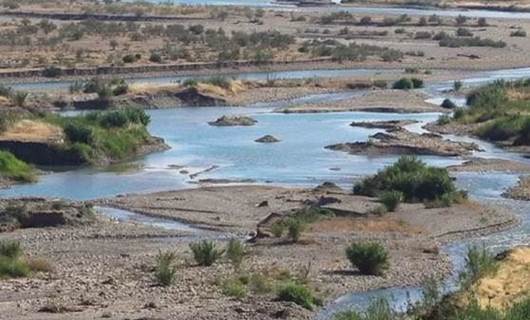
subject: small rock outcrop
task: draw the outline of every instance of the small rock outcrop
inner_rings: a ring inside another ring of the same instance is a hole
[[[175,97],[182,101],[183,104],[191,106],[212,106],[225,105],[226,101],[220,97],[215,96],[204,93],[195,87],[191,87],[183,90],[174,94]]]
[[[327,149],[347,152],[351,154],[375,156],[392,154],[393,155],[407,155],[411,154],[420,155],[453,156],[460,156],[469,155],[474,151],[479,151],[480,149],[475,143],[457,142],[443,139],[441,136],[429,133],[421,134],[411,132],[402,129],[396,130],[391,133],[378,133],[370,137],[370,141],[364,142],[344,143],[326,146]]]
[[[361,127],[371,129],[383,129],[389,131],[393,130],[397,130],[407,125],[413,124],[418,122],[419,121],[411,120],[390,120],[388,121],[383,121],[361,122],[353,122],[349,125],[355,127]]]
[[[215,121],[209,122],[209,125],[214,126],[251,126],[257,123],[258,122],[254,119],[250,117],[246,116],[222,116]]]
[[[275,137],[271,135],[266,135],[260,138],[255,140],[255,142],[262,143],[276,143],[281,141]]]

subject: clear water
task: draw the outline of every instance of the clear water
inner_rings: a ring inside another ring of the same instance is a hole
[[[42,176],[38,183],[21,185],[8,189],[0,190],[0,196],[20,196],[24,195],[61,197],[73,199],[88,199],[126,193],[144,192],[192,187],[197,180],[206,178],[251,179],[257,182],[293,185],[315,185],[324,181],[331,181],[349,187],[354,179],[367,174],[373,173],[396,160],[395,156],[372,158],[323,149],[326,145],[352,141],[364,141],[378,130],[348,126],[353,121],[368,121],[398,119],[412,119],[424,122],[432,121],[438,117],[438,113],[413,114],[369,113],[363,112],[307,114],[283,114],[271,113],[269,108],[241,108],[207,107],[202,108],[184,108],[148,111],[153,119],[149,129],[154,135],[163,137],[172,149],[152,155],[134,161],[131,170],[117,173],[112,171],[89,168],[54,173]],[[243,114],[251,116],[259,122],[251,127],[212,127],[206,123],[226,114]],[[426,161],[434,165],[443,166],[460,163],[459,158],[423,157]],[[283,141],[273,144],[261,144],[253,141],[266,134],[270,134]],[[217,168],[192,179],[190,175],[213,167]],[[188,174],[182,174],[180,170],[187,170]]]

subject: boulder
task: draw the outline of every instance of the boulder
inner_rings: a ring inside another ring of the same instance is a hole
[[[275,137],[271,135],[266,135],[260,138],[255,140],[255,142],[262,143],[276,143],[281,141]]]

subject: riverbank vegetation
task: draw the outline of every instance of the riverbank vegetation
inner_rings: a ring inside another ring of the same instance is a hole
[[[35,169],[26,163],[18,159],[12,154],[8,152],[4,151],[0,151],[0,179],[4,179],[11,180],[17,182],[33,182],[37,180],[37,177]]]
[[[149,117],[143,110],[137,109],[125,109],[105,112],[94,112],[83,115],[72,117],[62,117],[49,114],[43,119],[47,122],[60,126],[63,130],[67,139],[64,148],[76,154],[85,162],[95,164],[104,162],[121,160],[134,155],[143,146],[152,142],[151,137],[146,128],[150,121]]]
[[[16,278],[27,277],[33,272],[50,272],[52,269],[51,265],[45,260],[41,259],[29,259],[25,257],[23,250],[19,242],[9,241],[0,241],[0,279],[9,278]]]
[[[454,113],[452,119],[443,119],[442,124],[449,125],[452,121],[453,123],[471,127],[475,134],[482,138],[499,143],[506,146],[526,146],[530,145],[530,103],[528,99],[530,95],[530,79],[525,80],[511,81],[498,81],[479,88],[473,91],[467,95],[467,108],[457,108]]]
[[[354,186],[354,194],[363,195],[373,197],[380,196],[386,192],[398,192],[402,195],[402,199],[407,202],[426,202],[426,205],[433,206],[449,206],[455,202],[463,202],[466,196],[464,192],[458,191],[449,175],[447,169],[428,166],[420,160],[414,157],[404,156],[399,159],[396,163],[380,171],[375,175],[364,179]],[[392,207],[396,204],[388,204],[386,205]],[[394,203],[397,200],[392,199]]]

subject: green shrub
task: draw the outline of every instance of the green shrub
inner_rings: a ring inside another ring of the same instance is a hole
[[[29,95],[29,93],[20,91],[15,91],[11,96],[12,103],[16,106],[20,107],[24,107],[24,106]]]
[[[225,280],[222,284],[222,290],[223,294],[240,299],[241,299],[247,296],[247,289],[244,283],[243,283],[238,279],[227,279],[229,280]]]
[[[4,177],[18,181],[25,182],[35,182],[36,178],[35,172],[33,168],[24,162],[18,159],[12,154],[6,151],[0,151],[0,177]]]
[[[155,52],[151,53],[151,54],[149,58],[149,62],[150,61],[154,63],[162,63],[163,61],[162,57],[159,53]]]
[[[12,92],[12,89],[9,87],[3,86],[5,85],[0,85],[0,96],[5,97],[7,98],[11,96]]]
[[[424,84],[423,80],[415,78],[402,78],[394,82],[392,89],[396,89],[405,90],[421,88],[425,85]]]
[[[188,87],[194,87],[198,85],[198,81],[195,79],[187,79],[183,82],[183,86]]]
[[[354,193],[356,194],[374,197],[385,191],[400,191],[403,195],[403,200],[409,202],[419,202],[437,199],[447,193],[452,193],[456,191],[456,188],[446,169],[427,166],[425,163],[415,157],[403,156],[396,163],[383,169],[373,176],[364,179],[354,187]]]
[[[465,110],[466,109],[458,107],[460,108],[456,108],[453,114],[453,118],[456,120],[463,118],[465,114]]]
[[[20,259],[16,259],[0,256],[0,278],[16,278],[25,277],[29,275],[30,271],[29,267],[24,261]]]
[[[403,197],[402,193],[398,191],[384,191],[386,192],[382,192],[379,196],[379,201],[383,204],[387,211],[388,211],[392,212],[396,210],[401,202]]]
[[[359,270],[361,274],[368,275],[382,275],[385,270],[389,268],[388,254],[385,248],[381,244],[372,242],[366,242],[364,243],[352,243],[346,250],[346,255],[351,264]]]
[[[368,307],[364,312],[349,311],[341,313],[335,316],[334,320],[396,320],[395,316],[390,307],[387,301],[383,299],[379,299],[371,303]]]
[[[1,241],[0,244],[0,256],[3,257],[7,258],[16,259],[20,257],[23,253],[23,251],[21,246],[19,242],[15,241]]]
[[[159,285],[164,286],[169,286],[174,283],[176,276],[177,271],[174,263],[176,259],[176,255],[172,252],[159,252],[156,258],[155,277]]]
[[[473,301],[460,310],[461,309],[457,309],[454,316],[453,316],[448,319],[455,320],[503,320],[502,314],[497,310],[491,307],[485,308],[486,309],[481,308],[479,304]],[[505,320],[511,320],[510,318]]]
[[[136,59],[134,55],[130,54],[126,55],[122,58],[123,59],[121,60],[125,63],[132,63],[136,62]]]
[[[516,303],[507,311],[505,316],[505,320],[523,320],[530,319],[530,297],[527,297],[527,298],[521,301]]]
[[[204,240],[197,243],[191,243],[189,246],[193,254],[193,256],[197,264],[201,266],[210,266],[214,264],[223,254],[223,250],[217,249],[216,244],[212,241]]]
[[[298,242],[304,229],[305,229],[305,224],[301,219],[293,218],[289,218],[285,223],[287,228],[287,232],[290,239],[294,242]]]
[[[309,310],[312,310],[316,300],[311,290],[305,286],[292,281],[288,281],[287,283],[282,285],[279,289],[277,294],[278,300],[283,301],[293,302]]]
[[[231,239],[228,244],[227,247],[226,252],[226,256],[230,261],[237,271],[240,267],[242,263],[247,252],[246,246],[239,240],[235,239]]]
[[[466,38],[453,37],[448,35],[439,41],[439,46],[442,47],[458,48],[459,47],[485,47],[502,48],[506,47],[506,43],[503,41],[497,41],[490,39],[483,39],[479,37],[464,37]]]
[[[22,254],[23,256],[23,251],[19,242],[13,241],[0,241],[0,278],[15,278],[24,277],[28,275],[31,271],[29,267],[25,261],[21,259]]]
[[[94,134],[92,129],[88,126],[82,124],[78,124],[68,123],[64,128],[64,132],[69,141],[73,143],[78,143],[91,144],[95,142]]]
[[[463,83],[464,82],[457,80],[455,82],[454,80],[453,87],[454,91],[456,92],[460,91],[461,87],[462,89]]]
[[[55,78],[59,77],[63,75],[63,73],[62,69],[59,68],[54,66],[48,66],[42,71],[42,75],[45,77],[51,78]]]
[[[424,81],[421,79],[415,78],[411,78],[412,84],[413,82],[413,87],[414,89],[423,88],[424,86]]]
[[[270,279],[261,274],[257,273],[255,273],[251,275],[249,283],[249,287],[252,292],[258,294],[265,294],[271,292],[273,288],[272,284]]]
[[[439,125],[445,125],[450,123],[451,121],[451,117],[445,114],[441,115],[440,115],[436,123]]]
[[[395,82],[394,83],[392,87],[394,89],[407,90],[412,89],[414,88],[413,84],[411,80],[407,78],[403,78]]]
[[[117,127],[123,127],[125,126],[130,122],[126,113],[122,111],[111,111],[100,115],[99,120],[100,124],[104,127],[108,128]]]
[[[285,231],[286,227],[284,222],[282,221],[277,221],[271,225],[271,231],[274,237],[278,238],[282,237]]]
[[[496,272],[498,268],[498,264],[494,257],[485,247],[481,248],[476,247],[472,247],[468,250],[467,257],[468,272],[466,275],[466,280],[473,282],[487,275],[492,274]]]
[[[456,34],[457,36],[462,37],[472,37],[473,35],[473,34],[470,30],[466,28],[461,27],[457,29]]]

